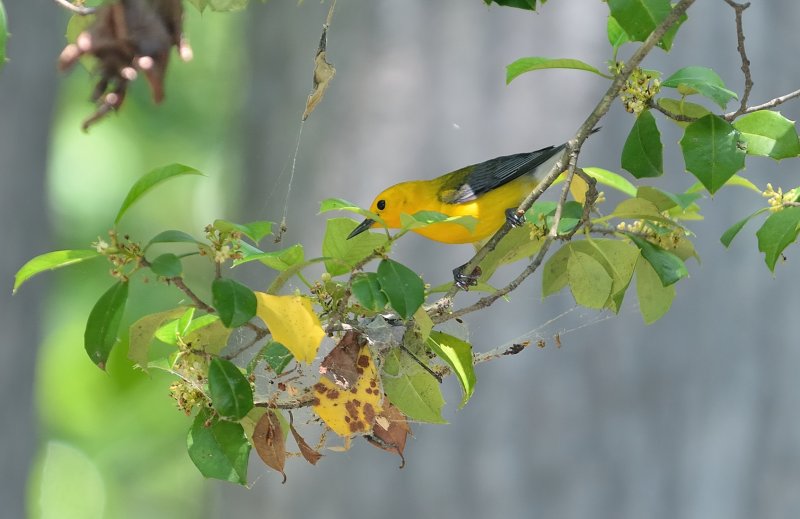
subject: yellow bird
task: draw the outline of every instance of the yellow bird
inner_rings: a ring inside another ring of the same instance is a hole
[[[516,214],[516,208],[535,187],[556,161],[567,144],[561,144],[530,152],[498,157],[481,163],[471,165],[430,180],[420,180],[404,182],[392,186],[381,192],[371,204],[370,211],[380,216],[388,228],[402,228],[400,214],[412,215],[420,211],[435,211],[450,216],[474,216],[477,223],[472,231],[456,223],[438,223],[411,230],[432,240],[452,244],[480,242],[491,236],[507,221],[513,226],[522,225],[524,218]],[[464,273],[464,265],[453,270],[455,282],[462,289],[475,284],[480,273],[479,268],[471,274]],[[367,218],[349,234],[348,240],[373,227],[381,227],[375,220]]]
[[[567,144],[561,144],[530,152],[498,157],[478,164],[473,164],[430,180],[420,180],[404,182],[394,185],[381,192],[371,204],[370,211],[380,216],[388,228],[401,228],[400,214],[412,215],[420,211],[435,211],[450,216],[474,216],[478,222],[472,231],[461,225],[453,223],[438,223],[411,230],[432,240],[452,244],[479,242],[491,236],[507,221],[513,225],[519,225],[524,221],[514,213],[517,207],[551,168]],[[348,235],[349,239],[373,227],[380,227],[377,221],[367,218]]]

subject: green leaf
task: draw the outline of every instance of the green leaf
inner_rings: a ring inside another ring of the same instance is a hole
[[[257,301],[255,295],[252,290],[248,287],[228,278],[218,278],[213,281],[212,286],[212,303],[216,310],[223,324],[229,328],[235,328],[243,325],[256,315]]]
[[[104,371],[111,350],[118,340],[117,336],[127,300],[129,283],[120,281],[111,286],[99,299],[91,311],[87,323],[84,335],[85,350],[93,362]]]
[[[636,195],[636,187],[621,175],[601,168],[593,167],[586,167],[582,169],[600,184],[608,186],[628,195],[632,197]]]
[[[234,421],[243,418],[253,407],[253,393],[249,382],[236,365],[229,361],[220,357],[215,357],[210,362],[208,372],[209,391],[213,406],[222,417]]]
[[[176,163],[152,170],[140,178],[131,188],[123,202],[113,223],[118,224],[122,217],[129,208],[133,204],[146,193],[157,185],[169,179],[185,175],[203,175],[201,172],[191,167]]]
[[[386,295],[383,291],[379,280],[377,274],[371,273],[362,273],[354,276],[351,289],[353,294],[364,308],[376,312],[383,310],[389,302]]]
[[[246,485],[247,481],[247,468],[251,446],[246,437],[242,426],[238,423],[215,419],[209,409],[203,409],[197,415],[189,432],[187,440],[188,452],[191,459],[200,472],[204,477],[218,479]]]
[[[54,251],[37,256],[25,263],[16,273],[13,290],[14,294],[22,284],[32,277],[44,271],[56,269],[101,256],[95,249],[82,249],[80,250],[66,250]]]
[[[391,306],[403,319],[409,319],[424,302],[424,283],[418,274],[398,262],[389,259],[385,259],[380,262],[377,271],[377,279]]]
[[[457,224],[462,226],[471,232],[473,232],[478,222],[477,218],[471,215],[451,216],[435,211],[420,211],[412,215],[401,213],[400,218],[401,225],[403,229],[416,229],[439,223]]]
[[[534,225],[545,228],[545,230],[549,230],[553,225],[557,204],[556,202],[548,201],[536,202],[526,214],[526,218]],[[558,228],[559,234],[567,233],[577,225],[583,214],[583,205],[574,201],[570,201],[564,204]]]
[[[196,311],[196,307],[188,307],[185,311],[180,317],[177,321],[177,336],[184,337],[190,328],[191,325],[194,320],[194,315]]]
[[[751,219],[755,216],[769,210],[769,208],[765,207],[756,211],[742,219],[726,230],[720,238],[721,243],[728,248],[735,237],[749,221]]]
[[[432,331],[427,341],[428,345],[435,354],[449,365],[460,382],[462,389],[462,400],[458,408],[463,408],[469,400],[473,394],[476,381],[476,376],[474,370],[472,348],[470,344],[455,337],[438,331]]]
[[[798,156],[800,152],[800,144],[794,122],[784,117],[780,113],[767,110],[761,110],[743,116],[733,122],[733,127],[740,131],[742,139],[747,145],[747,154],[770,157],[776,160]]]
[[[688,209],[701,195],[697,193],[687,193],[677,194],[662,190],[658,188],[647,186],[638,187],[636,197],[651,201],[656,207],[658,211],[667,211],[675,207],[679,207],[684,210]]]
[[[571,255],[576,252],[588,255],[600,264],[612,281],[610,292],[604,306],[618,313],[626,291],[632,278],[639,251],[636,247],[622,240],[607,239],[573,241],[559,249],[545,264],[542,281],[542,297],[546,297],[563,289],[570,281],[568,274],[568,266]]]
[[[760,195],[763,191],[746,178],[735,173],[726,183],[727,186],[733,186],[742,187]],[[686,190],[686,194],[698,193],[704,189],[702,182],[696,182]]]
[[[607,34],[609,42],[615,52],[624,44],[630,41],[630,37],[628,35],[613,16],[609,16],[607,22]]]
[[[651,264],[641,256],[636,266],[636,283],[637,295],[639,302],[639,306],[643,319],[646,324],[651,324],[659,319],[668,312],[675,296],[675,289],[674,285],[664,286],[659,276]]]
[[[564,204],[562,211],[561,218],[559,221],[558,230],[558,234],[566,234],[575,228],[580,221],[583,215],[583,205],[575,201],[569,201]]]
[[[661,176],[663,172],[663,148],[655,119],[648,109],[638,116],[630,132],[624,145],[621,158],[622,168],[628,171],[637,179]]]
[[[184,342],[192,344],[197,349],[213,355],[218,355],[227,345],[228,339],[232,330],[226,327],[216,315],[207,314],[193,320],[189,325],[184,334]],[[206,318],[210,318],[208,322],[202,326],[195,327],[198,322],[204,322]]]
[[[200,242],[187,233],[177,230],[167,230],[158,234],[149,241],[145,247],[145,251],[152,245],[158,243],[185,243],[200,244]]]
[[[160,326],[154,334],[155,338],[166,344],[173,345],[177,345],[180,336],[186,343],[189,335],[201,329],[219,321],[219,317],[212,314],[206,314],[195,319],[191,318],[187,326],[185,319],[174,319]],[[187,314],[191,313],[193,317],[194,307],[190,307],[186,311]]]
[[[616,19],[620,26],[629,36],[634,41],[644,41],[667,16],[671,10],[670,0],[608,0],[611,15]]]
[[[7,28],[7,19],[5,11],[2,0],[0,0],[0,69],[1,71],[7,59],[6,56],[6,43],[8,35]]]
[[[159,276],[170,278],[179,277],[182,273],[182,266],[180,258],[174,254],[170,253],[166,253],[159,256],[150,262],[150,268],[153,273]]]
[[[589,71],[603,77],[608,77],[596,68],[586,63],[576,59],[562,58],[530,57],[518,59],[506,67],[506,83],[508,84],[519,76],[525,73],[538,70],[551,69],[573,69]]]
[[[180,307],[144,316],[132,324],[129,329],[129,346],[127,358],[144,371],[147,372],[149,357],[148,358],[150,344],[156,332],[162,325],[165,321],[174,319],[184,313],[185,309]]]
[[[442,424],[447,423],[441,415],[441,410],[445,403],[441,393],[439,382],[419,364],[416,360],[399,348],[392,348],[386,355],[382,369],[381,379],[384,391],[391,402],[404,414],[410,419],[425,422]]]
[[[543,241],[541,238],[532,239],[530,238],[532,227],[529,223],[520,227],[514,227],[509,232],[497,245],[494,249],[487,254],[480,264],[481,272],[480,281],[487,282],[500,266],[518,261],[522,259],[531,257],[540,249]],[[470,291],[476,290],[476,287],[471,287]]]
[[[260,361],[264,360],[275,373],[276,375],[280,375],[289,363],[294,358],[291,352],[281,343],[275,341],[271,341],[266,345],[248,362],[246,372],[251,375]]]
[[[606,221],[612,218],[617,218],[625,220],[645,220],[665,225],[671,227],[681,227],[676,222],[662,215],[658,208],[652,201],[641,198],[632,198],[623,201],[607,216],[596,220],[599,221]]]
[[[349,201],[337,198],[329,198],[321,202],[319,213],[320,214],[332,211],[349,211],[374,220],[378,222],[382,225],[386,225],[380,217],[380,216],[367,210],[363,209]]]
[[[493,3],[499,4],[498,5],[511,7],[528,10],[536,10],[536,0],[484,0],[485,5],[490,5]],[[542,5],[547,1],[545,0],[539,0],[539,3]]]
[[[612,279],[612,284],[610,296],[605,306],[618,313],[620,309],[626,292],[633,276],[637,259],[640,255],[638,248],[622,240],[604,239],[583,241],[590,247],[577,246],[575,250],[584,251],[601,264]]]
[[[762,226],[756,233],[759,251],[765,252],[765,261],[769,269],[774,272],[775,264],[782,254],[783,250],[797,239],[800,222],[800,207],[787,207],[779,211],[772,213],[766,220]]]
[[[318,263],[323,262],[325,258],[315,258],[294,264],[283,270],[277,275],[267,289],[265,293],[272,294],[278,294],[284,285],[294,276],[311,265]]]
[[[670,51],[676,35],[680,27],[688,18],[687,14],[683,13],[676,22],[669,28],[661,39],[657,44],[657,46],[668,52]]]
[[[678,256],[631,233],[625,233],[634,243],[639,248],[644,259],[648,261],[655,271],[664,287],[674,284],[680,279],[688,275],[688,271],[684,263]]]
[[[715,115],[710,114],[690,124],[686,129],[680,142],[687,170],[693,174],[705,187],[712,195],[720,188],[738,171],[744,168],[745,158],[745,152],[740,145],[738,131],[725,120]]]
[[[690,95],[696,92],[712,100],[724,109],[731,99],[739,99],[736,93],[726,88],[724,83],[717,73],[710,68],[695,66],[691,66],[680,69],[674,73],[668,78],[661,83],[663,87],[676,88],[683,95]]]
[[[336,276],[348,273],[352,267],[375,252],[373,251],[387,245],[388,239],[385,234],[375,233],[362,233],[350,239],[346,238],[358,223],[354,220],[349,218],[331,218],[326,221],[326,232],[323,239],[322,250],[323,257],[330,258],[325,260],[325,266],[328,273],[332,276]]]
[[[419,333],[420,340],[424,342],[428,340],[431,334],[434,324],[424,307],[420,307],[413,316],[415,324],[415,328]]]
[[[256,244],[266,236],[274,234],[272,230],[275,223],[270,221],[256,221],[245,224],[240,224],[224,220],[218,219],[213,222],[213,227],[220,231],[225,232],[237,231],[243,235],[249,238]]]
[[[612,280],[602,265],[590,255],[572,250],[567,263],[567,277],[570,289],[577,304],[590,308],[600,309],[604,308],[611,293]]]
[[[304,249],[302,244],[294,244],[284,249],[270,252],[265,252],[247,253],[242,259],[233,261],[233,265],[236,266],[252,261],[257,260],[269,267],[279,271],[284,271],[294,266],[304,262]]]
[[[695,119],[699,119],[711,113],[710,111],[701,105],[688,102],[682,99],[680,100],[676,100],[668,98],[660,98],[657,102],[662,108],[675,115],[679,115],[689,117]],[[670,118],[669,120],[684,128],[690,124],[690,122],[680,121]]]

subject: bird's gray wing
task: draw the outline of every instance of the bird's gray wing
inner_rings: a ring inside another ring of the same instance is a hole
[[[530,152],[498,157],[484,162],[463,168],[453,173],[447,183],[442,187],[440,198],[442,202],[453,204],[463,203],[474,200],[482,194],[497,188],[535,169],[563,150],[566,145],[562,144],[558,146],[551,146]]]

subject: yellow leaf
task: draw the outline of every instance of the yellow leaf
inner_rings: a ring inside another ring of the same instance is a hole
[[[360,349],[357,360],[359,375],[355,385],[346,390],[323,375],[318,383],[314,385],[314,393],[315,397],[313,409],[334,432],[341,436],[348,437],[354,434],[371,434],[376,417],[382,413],[382,391],[378,382],[377,372],[368,346],[364,345]]]
[[[272,334],[274,340],[282,344],[292,353],[296,360],[310,364],[315,357],[319,346],[325,335],[317,315],[312,311],[310,299],[302,296],[277,296],[255,291],[257,299],[257,316],[263,320]]]
[[[587,183],[579,175],[575,175],[570,186],[570,191],[576,201],[580,203],[585,203],[585,196],[588,189]]]

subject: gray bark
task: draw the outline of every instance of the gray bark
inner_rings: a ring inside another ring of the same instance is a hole
[[[55,62],[62,36],[64,19],[61,12],[48,2],[13,2],[5,2],[11,34],[7,51],[10,60],[0,73],[0,215],[4,227],[0,272],[3,287],[0,293],[0,328],[4,339],[0,352],[0,393],[3,401],[0,446],[2,465],[0,472],[0,499],[3,517],[24,517],[27,478],[37,444],[37,433],[33,386],[37,348],[41,338],[40,305],[45,296],[44,286],[33,283],[12,298],[11,294],[14,272],[32,257],[49,249],[49,237],[44,188],[50,122],[57,84]]]

